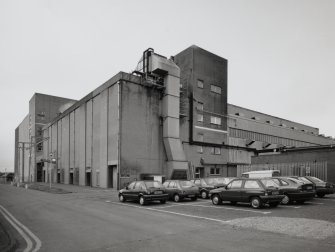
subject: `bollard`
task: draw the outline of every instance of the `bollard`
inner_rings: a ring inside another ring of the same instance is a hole
[[[25,189],[28,189],[28,184],[25,184]]]

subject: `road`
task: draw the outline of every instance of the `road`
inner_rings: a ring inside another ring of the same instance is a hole
[[[335,196],[324,199],[318,199],[304,205],[280,206],[276,208],[264,208],[256,211],[245,205],[231,206],[227,204],[220,206],[213,206],[209,200],[187,201],[179,203],[169,202],[163,205],[154,203],[143,207],[136,203],[131,202],[123,203],[118,202],[116,192],[109,190],[80,189],[73,193],[67,194],[54,194],[33,190],[19,188],[8,185],[0,185],[0,205],[20,223],[29,230],[28,238],[32,243],[31,251],[202,251],[331,251],[335,251]],[[17,251],[22,251],[27,247],[27,243],[17,231],[17,236],[21,242],[21,246]],[[38,240],[34,240],[32,233]],[[0,221],[6,221],[3,217]]]

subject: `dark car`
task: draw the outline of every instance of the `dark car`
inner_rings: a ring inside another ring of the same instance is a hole
[[[316,195],[321,198],[325,196],[327,194],[331,194],[335,193],[335,185],[332,183],[326,182],[318,178],[311,176],[303,176],[299,177],[295,177],[304,182],[313,183],[315,187]]]
[[[8,173],[3,173],[0,177],[3,181],[4,182],[9,182],[13,181],[14,177],[14,173],[10,173],[12,172]]]
[[[314,198],[315,193],[314,186],[312,183],[304,183],[296,179],[288,177],[275,177],[271,179],[276,182],[278,185],[280,194],[284,195],[284,197],[280,203],[285,205],[294,202],[301,203],[301,204],[305,202],[306,200],[310,200]]]
[[[169,198],[177,202],[185,198],[189,198],[192,200],[196,200],[199,195],[199,187],[194,184],[193,182],[186,180],[168,180],[163,183],[163,185],[167,193],[169,194]]]
[[[206,199],[210,197],[210,191],[213,189],[226,186],[233,178],[217,177],[211,177],[209,178],[200,178],[192,180],[191,181],[193,182],[199,187],[200,193],[201,198]]]
[[[233,206],[238,202],[250,203],[253,208],[261,208],[264,204],[268,204],[272,207],[276,207],[281,201],[284,197],[284,195],[280,195],[280,193],[277,187],[278,186],[273,180],[269,179],[245,178],[239,178],[231,181],[227,186],[215,189],[210,192],[213,205],[218,205],[222,204],[222,201],[230,201]]]
[[[121,202],[125,202],[126,200],[139,201],[140,204],[143,205],[150,201],[159,201],[163,204],[165,203],[169,196],[168,195],[165,190],[165,189],[161,183],[157,181],[134,181],[129,184],[126,188],[120,190],[119,193],[119,199]]]

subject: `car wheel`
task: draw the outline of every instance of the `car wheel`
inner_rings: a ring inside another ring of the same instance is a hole
[[[213,205],[221,205],[222,203],[222,201],[219,195],[218,194],[214,194],[212,197],[212,201]]]
[[[238,203],[235,201],[231,201],[230,204],[232,205],[236,205]]]
[[[201,194],[201,198],[203,199],[207,199],[208,197],[208,193],[206,191],[202,191]]]
[[[323,193],[317,193],[317,196],[320,198],[322,198],[326,195]]]
[[[268,204],[270,205],[268,206],[273,207],[277,207],[278,206],[280,202],[272,202]]]
[[[290,200],[289,196],[288,195],[284,195],[284,197],[281,202],[281,204],[285,205],[289,204]]]
[[[179,202],[180,200],[180,196],[177,194],[175,194],[173,199],[174,199],[175,202]]]
[[[257,197],[255,197],[251,198],[251,201],[250,201],[252,208],[259,209],[257,208],[261,208],[262,204],[261,199]]]
[[[119,201],[121,202],[125,202],[126,201],[125,197],[121,194],[119,196]]]
[[[196,201],[197,199],[197,197],[192,197],[191,199],[192,201]]]
[[[144,198],[142,195],[139,200],[140,205],[146,205],[144,204],[146,203]]]
[[[161,205],[162,204],[165,204],[166,202],[166,200],[160,200]]]

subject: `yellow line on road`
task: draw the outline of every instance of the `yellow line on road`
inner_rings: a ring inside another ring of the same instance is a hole
[[[24,252],[36,252],[40,249],[42,244],[38,237],[32,233],[29,229],[20,222],[2,206],[0,204],[0,211],[6,219],[20,234],[23,237],[27,244],[27,246]],[[34,249],[32,251],[33,246],[33,243],[31,239],[29,238],[32,238],[34,240],[36,245]]]

